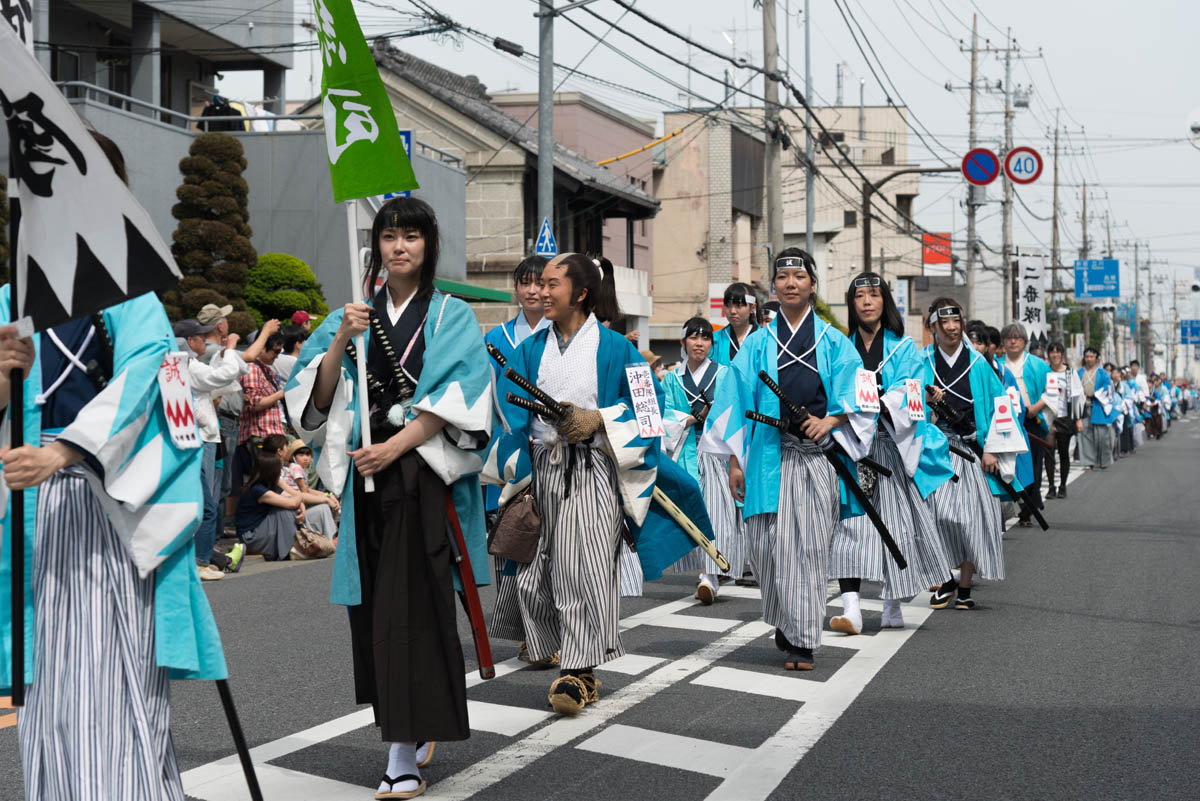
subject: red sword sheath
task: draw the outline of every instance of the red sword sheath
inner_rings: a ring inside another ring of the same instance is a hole
[[[462,598],[470,623],[477,656],[479,674],[482,679],[490,679],[496,676],[483,612],[459,518],[453,500],[451,488],[447,487],[445,498],[445,512],[449,527],[450,543],[463,592]]]

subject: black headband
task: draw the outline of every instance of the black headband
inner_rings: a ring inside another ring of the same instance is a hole
[[[854,279],[852,283],[853,288],[876,287],[881,286],[881,277],[877,275],[864,275]]]
[[[783,256],[776,259],[773,264],[773,276],[783,269],[804,269],[811,279],[816,279],[812,268],[806,260],[797,256]]]
[[[940,318],[947,318],[962,317],[961,308],[957,306],[941,306],[930,313],[929,318],[929,322],[932,326]]]

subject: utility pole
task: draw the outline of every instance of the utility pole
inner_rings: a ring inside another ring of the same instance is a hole
[[[764,48],[764,115],[767,137],[764,162],[765,180],[767,191],[767,232],[769,259],[774,259],[781,250],[782,242],[782,207],[780,125],[780,108],[778,100],[778,46],[776,24],[776,4],[772,1],[762,3],[763,40]]]
[[[1051,303],[1052,310],[1056,309],[1057,295],[1061,291],[1060,272],[1060,250],[1058,218],[1059,214],[1059,173],[1058,166],[1059,144],[1058,116],[1056,111],[1056,122],[1054,140],[1053,169],[1053,195],[1051,260],[1052,278]],[[1052,327],[1052,333],[1060,333],[1061,317],[1053,315],[1051,323]]]
[[[1111,259],[1113,255],[1111,233],[1111,224],[1109,212],[1105,211],[1106,242],[1106,258]]]
[[[538,169],[537,204],[539,220],[548,220],[553,231],[554,225],[554,145],[553,122],[554,113],[553,56],[553,37],[554,17],[553,0],[539,0],[541,11],[539,23],[538,144]]]
[[[967,259],[966,277],[967,283],[967,311],[968,319],[976,319],[976,233],[976,208],[975,199],[976,189],[971,185],[968,189]],[[974,149],[977,144],[976,112],[977,108],[978,48],[977,15],[973,15],[971,47],[970,98],[969,105],[969,133],[968,150]]]
[[[1088,219],[1087,210],[1087,188],[1086,179],[1082,183],[1082,241],[1080,251],[1080,259],[1086,261],[1089,255],[1089,246],[1087,230]],[[1085,348],[1090,347],[1090,315],[1091,307],[1089,302],[1083,302],[1082,322]]]
[[[1002,225],[1003,303],[1002,319],[1005,324],[1011,321],[1013,312],[1012,299],[1013,270],[1011,264],[1012,242],[1012,183],[1005,177],[1001,179],[1003,184]],[[1000,157],[1002,165],[1013,146],[1012,137],[1013,129],[1012,80],[1011,64],[1012,60],[1011,29],[1006,33],[1004,95],[1005,100],[1004,123],[1005,131],[1004,150]]]
[[[1144,356],[1141,346],[1140,297],[1139,245],[1135,239],[1134,246],[1134,268],[1135,290],[1134,329],[1134,352],[1137,358],[1144,368],[1145,366],[1143,362]]]
[[[806,206],[805,211],[806,225],[805,250],[815,258],[815,176],[813,163],[814,155],[814,140],[812,134],[812,122],[808,104],[806,102],[805,115],[805,125],[806,141],[805,150],[806,164],[805,187]],[[805,99],[812,97],[812,76],[810,34],[810,0],[805,0],[804,11],[805,82]],[[840,99],[841,91],[841,67],[839,63],[838,78],[838,93]],[[842,104],[839,98],[838,105]]]

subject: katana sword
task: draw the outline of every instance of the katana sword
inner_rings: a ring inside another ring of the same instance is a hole
[[[447,533],[452,555],[462,588],[461,598],[470,622],[477,658],[479,676],[485,680],[494,678],[496,674],[490,647],[485,620],[470,560],[457,511],[453,498],[451,487],[447,486],[445,494],[445,511],[448,527]]]
[[[866,515],[878,532],[883,543],[900,569],[906,569],[907,562],[883,520],[849,468],[839,457],[848,456],[832,436],[827,435],[818,441],[814,441],[847,488],[863,508]],[[792,433],[800,438],[806,438],[800,426],[810,416],[805,408],[797,405],[787,397],[777,383],[764,371],[760,371],[759,378],[779,399],[790,415],[789,420],[767,416],[754,411],[746,411],[746,417],[756,422],[773,426],[784,432]],[[876,471],[890,477],[890,472]]]
[[[566,417],[567,409],[534,384],[506,365],[506,359],[494,345],[488,344],[487,348],[489,353],[505,371],[503,375],[536,400],[532,401],[512,393],[506,393],[506,402],[556,422]],[[731,568],[729,561],[714,544],[659,487],[655,486],[652,498],[714,562],[722,573],[728,573]]]
[[[984,455],[983,448],[973,436],[974,432],[967,430],[967,422],[964,414],[955,410],[943,400],[932,400],[928,401],[931,409],[947,422],[951,429],[964,439],[970,449],[982,460]],[[1048,530],[1049,526],[1042,514],[1024,496],[1017,492],[1010,482],[1005,481],[998,471],[992,474],[992,478],[1004,490],[1011,500],[1019,505],[1024,512],[1034,517],[1043,531]],[[930,391],[934,387],[926,385],[926,391]]]

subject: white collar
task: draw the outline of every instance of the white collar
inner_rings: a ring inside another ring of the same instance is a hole
[[[387,303],[386,308],[390,323],[394,327],[398,322],[400,318],[415,296],[416,290],[413,291],[401,304],[398,308],[394,305],[390,289],[385,285],[384,290],[386,294]]]
[[[1006,352],[1004,356],[1004,361],[1006,365],[1008,365],[1015,375],[1020,371],[1023,371],[1023,366],[1026,360],[1027,354],[1023,352],[1018,360],[1011,360]]]
[[[805,309],[805,313],[794,329],[784,313],[780,311],[776,318],[791,331],[794,333],[798,331],[804,324],[812,313],[813,308],[811,304]]]
[[[689,372],[694,383],[699,387],[702,379],[706,373],[711,362],[711,358],[706,358],[701,364],[698,369],[694,371],[688,370],[686,361],[681,364],[681,368]]]
[[[949,365],[955,364],[961,353],[964,346],[962,340],[960,339],[958,347],[952,354],[947,353],[942,347],[940,343],[936,346],[938,350]]]

